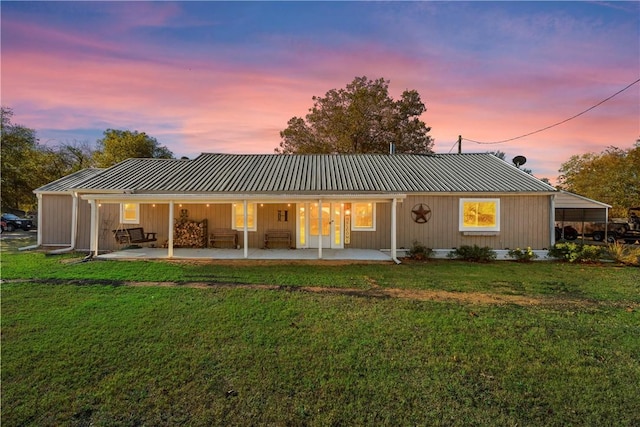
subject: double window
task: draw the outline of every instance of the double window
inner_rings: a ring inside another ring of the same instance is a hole
[[[244,203],[234,203],[232,207],[232,229],[237,230],[244,230]],[[256,231],[256,225],[257,224],[256,217],[256,213],[257,211],[255,203],[247,203],[247,229],[250,231]]]
[[[470,198],[460,199],[459,216],[459,231],[484,231],[495,232],[500,230],[500,199]]]
[[[352,213],[353,219],[351,227],[353,231],[376,231],[376,214],[375,203],[371,202],[356,202],[352,204]]]

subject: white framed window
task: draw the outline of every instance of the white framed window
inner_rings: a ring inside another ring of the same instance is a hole
[[[140,211],[138,203],[120,203],[120,223],[125,224],[139,224],[139,213]]]
[[[232,206],[232,229],[241,231],[244,230],[244,203],[234,203]],[[256,231],[256,227],[257,221],[256,222],[257,205],[254,203],[247,203],[247,229],[250,231]]]
[[[376,204],[372,202],[356,202],[351,204],[352,211],[351,228],[352,231],[376,231]]]
[[[459,231],[484,231],[495,232],[500,231],[500,199],[478,198],[460,198],[459,215]]]

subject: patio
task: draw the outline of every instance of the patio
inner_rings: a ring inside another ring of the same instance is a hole
[[[255,260],[314,260],[321,261],[325,260],[332,261],[344,260],[363,261],[392,261],[391,255],[378,250],[354,249],[322,249],[322,259],[318,259],[318,249],[249,249],[247,258],[244,257],[243,249],[219,249],[209,248],[205,249],[175,248],[173,259],[225,260],[240,260],[244,259]],[[98,255],[97,259],[169,259],[167,248],[156,248],[142,247],[131,249],[121,250]]]

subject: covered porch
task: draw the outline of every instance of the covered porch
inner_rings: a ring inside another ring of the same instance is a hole
[[[175,248],[171,257],[167,248],[141,247],[116,251],[98,255],[98,259],[112,260],[117,259],[185,259],[208,260],[239,260],[243,259],[256,260],[289,260],[293,261],[318,260],[318,253],[316,249],[261,249],[249,248],[246,255],[244,249],[194,248]],[[389,251],[346,248],[348,249],[324,249],[322,260],[329,261],[370,261],[389,262],[393,260]]]

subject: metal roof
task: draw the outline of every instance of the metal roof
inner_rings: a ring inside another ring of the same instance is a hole
[[[154,159],[129,159],[111,167],[77,185],[77,189],[96,190],[119,190],[140,193],[329,193],[420,193],[443,192],[555,192],[554,188],[489,153],[466,153],[462,154],[397,155],[377,154],[334,155],[330,154],[304,155],[259,155],[203,154],[192,160]]]
[[[86,168],[61,178],[36,189],[33,193],[50,192],[65,192],[77,187],[89,179],[104,171],[104,169],[94,168]]]

